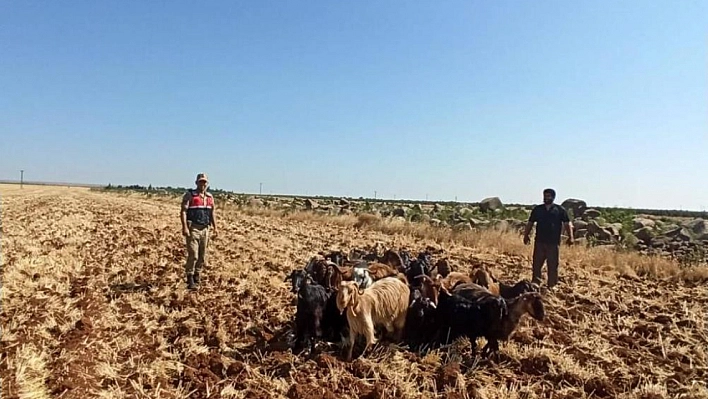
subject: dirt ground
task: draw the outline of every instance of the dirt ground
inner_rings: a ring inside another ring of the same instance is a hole
[[[186,291],[183,269],[185,250],[180,230],[178,202],[98,193],[83,189],[1,186],[2,204],[2,347],[0,359],[3,398],[531,398],[707,398],[708,290],[705,284],[650,276],[627,276],[612,265],[583,262],[583,250],[576,250],[562,262],[563,286],[545,297],[547,319],[541,323],[525,317],[510,341],[502,345],[499,357],[485,361],[472,356],[464,339],[444,349],[420,355],[385,342],[352,363],[342,362],[338,349],[322,343],[313,357],[293,355],[287,346],[295,308],[284,277],[292,269],[302,267],[317,251],[361,247],[379,242],[389,247],[421,250],[430,245],[441,249],[459,270],[468,270],[475,264],[487,264],[506,282],[530,277],[529,253],[504,254],[492,246],[470,246],[343,226],[318,219],[295,219],[218,209],[220,235],[212,240],[202,288],[197,292]],[[504,236],[499,240],[521,240]]]

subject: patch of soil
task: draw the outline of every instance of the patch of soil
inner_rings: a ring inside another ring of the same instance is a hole
[[[453,362],[446,364],[439,368],[436,374],[436,382],[439,390],[445,387],[455,387],[457,383],[457,378],[460,373],[461,367],[460,363],[456,362]]]

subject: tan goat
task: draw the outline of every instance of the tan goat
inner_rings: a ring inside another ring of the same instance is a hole
[[[366,352],[368,348],[375,344],[378,340],[375,336],[375,327],[382,325],[386,328],[387,332],[394,335],[395,339],[400,339],[405,323],[409,302],[410,288],[397,277],[386,277],[375,282],[368,288],[361,291],[354,281],[344,281],[340,283],[340,288],[335,301],[340,312],[346,312],[349,328],[349,339],[346,360],[350,361],[352,357],[352,351],[358,335],[364,335],[366,339],[366,345],[362,354]]]

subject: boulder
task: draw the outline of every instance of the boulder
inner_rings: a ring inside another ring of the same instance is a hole
[[[573,221],[573,226],[575,231],[582,230],[587,230],[588,223],[582,220],[575,220],[577,221]]]
[[[611,242],[615,236],[615,232],[602,227],[595,220],[591,220],[588,224],[587,230],[590,236],[595,237],[597,240],[605,242]]]
[[[493,227],[496,230],[500,231],[505,232],[510,230],[512,226],[511,225],[508,221],[504,220],[498,220],[494,222]]]
[[[584,200],[570,198],[562,202],[561,206],[567,210],[565,211],[572,211],[573,218],[581,217],[587,209],[587,204]]]
[[[601,215],[600,211],[591,208],[584,211],[583,218],[585,220],[590,220],[599,218]]]
[[[305,199],[304,204],[306,209],[310,210],[318,208],[318,204],[317,201],[313,200],[308,198],[309,199]]]
[[[654,235],[652,231],[649,227],[641,227],[641,228],[634,230],[633,234],[641,241],[646,243],[650,243]]]
[[[662,248],[667,246],[670,244],[671,240],[670,238],[662,236],[658,237],[653,237],[650,242],[650,245],[655,248]]]
[[[350,204],[351,203],[347,200],[343,198],[342,197],[339,201],[339,205],[346,207],[348,207]]]
[[[656,226],[656,222],[654,220],[646,218],[638,217],[634,219],[633,220],[633,229],[636,230],[641,229],[646,227],[647,228],[651,229],[655,227]]]
[[[482,227],[487,225],[490,223],[487,221],[481,220],[473,218],[471,218],[470,217],[469,222],[472,227]]]
[[[429,220],[430,224],[437,227],[441,226],[442,223],[440,219],[432,218],[431,217],[430,222]]]
[[[682,241],[690,241],[692,238],[689,231],[685,228],[680,227],[676,227],[676,228],[670,230],[665,233],[664,236],[672,238],[675,240]]]
[[[578,230],[574,232],[574,238],[584,238],[588,236],[588,230],[584,228],[585,229],[578,229]]]
[[[490,197],[482,200],[480,203],[479,207],[482,212],[495,211],[498,209],[503,209],[503,205],[499,197]]]
[[[406,212],[406,211],[404,208],[400,207],[399,208],[395,208],[392,213],[393,216],[400,217],[404,217]]]
[[[683,223],[682,226],[684,227],[696,236],[701,237],[708,234],[708,221],[703,219],[699,218]]]
[[[468,222],[461,222],[454,225],[454,230],[463,231],[472,230],[473,228],[473,226]]]

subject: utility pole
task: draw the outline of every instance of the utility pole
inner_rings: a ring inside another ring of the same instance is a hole
[[[24,170],[21,170],[21,178],[20,180],[21,188],[23,188],[23,178]]]
[[[262,183],[259,183],[259,195],[262,195]]]
[[[374,199],[377,199],[377,192],[375,189],[374,194]]]

